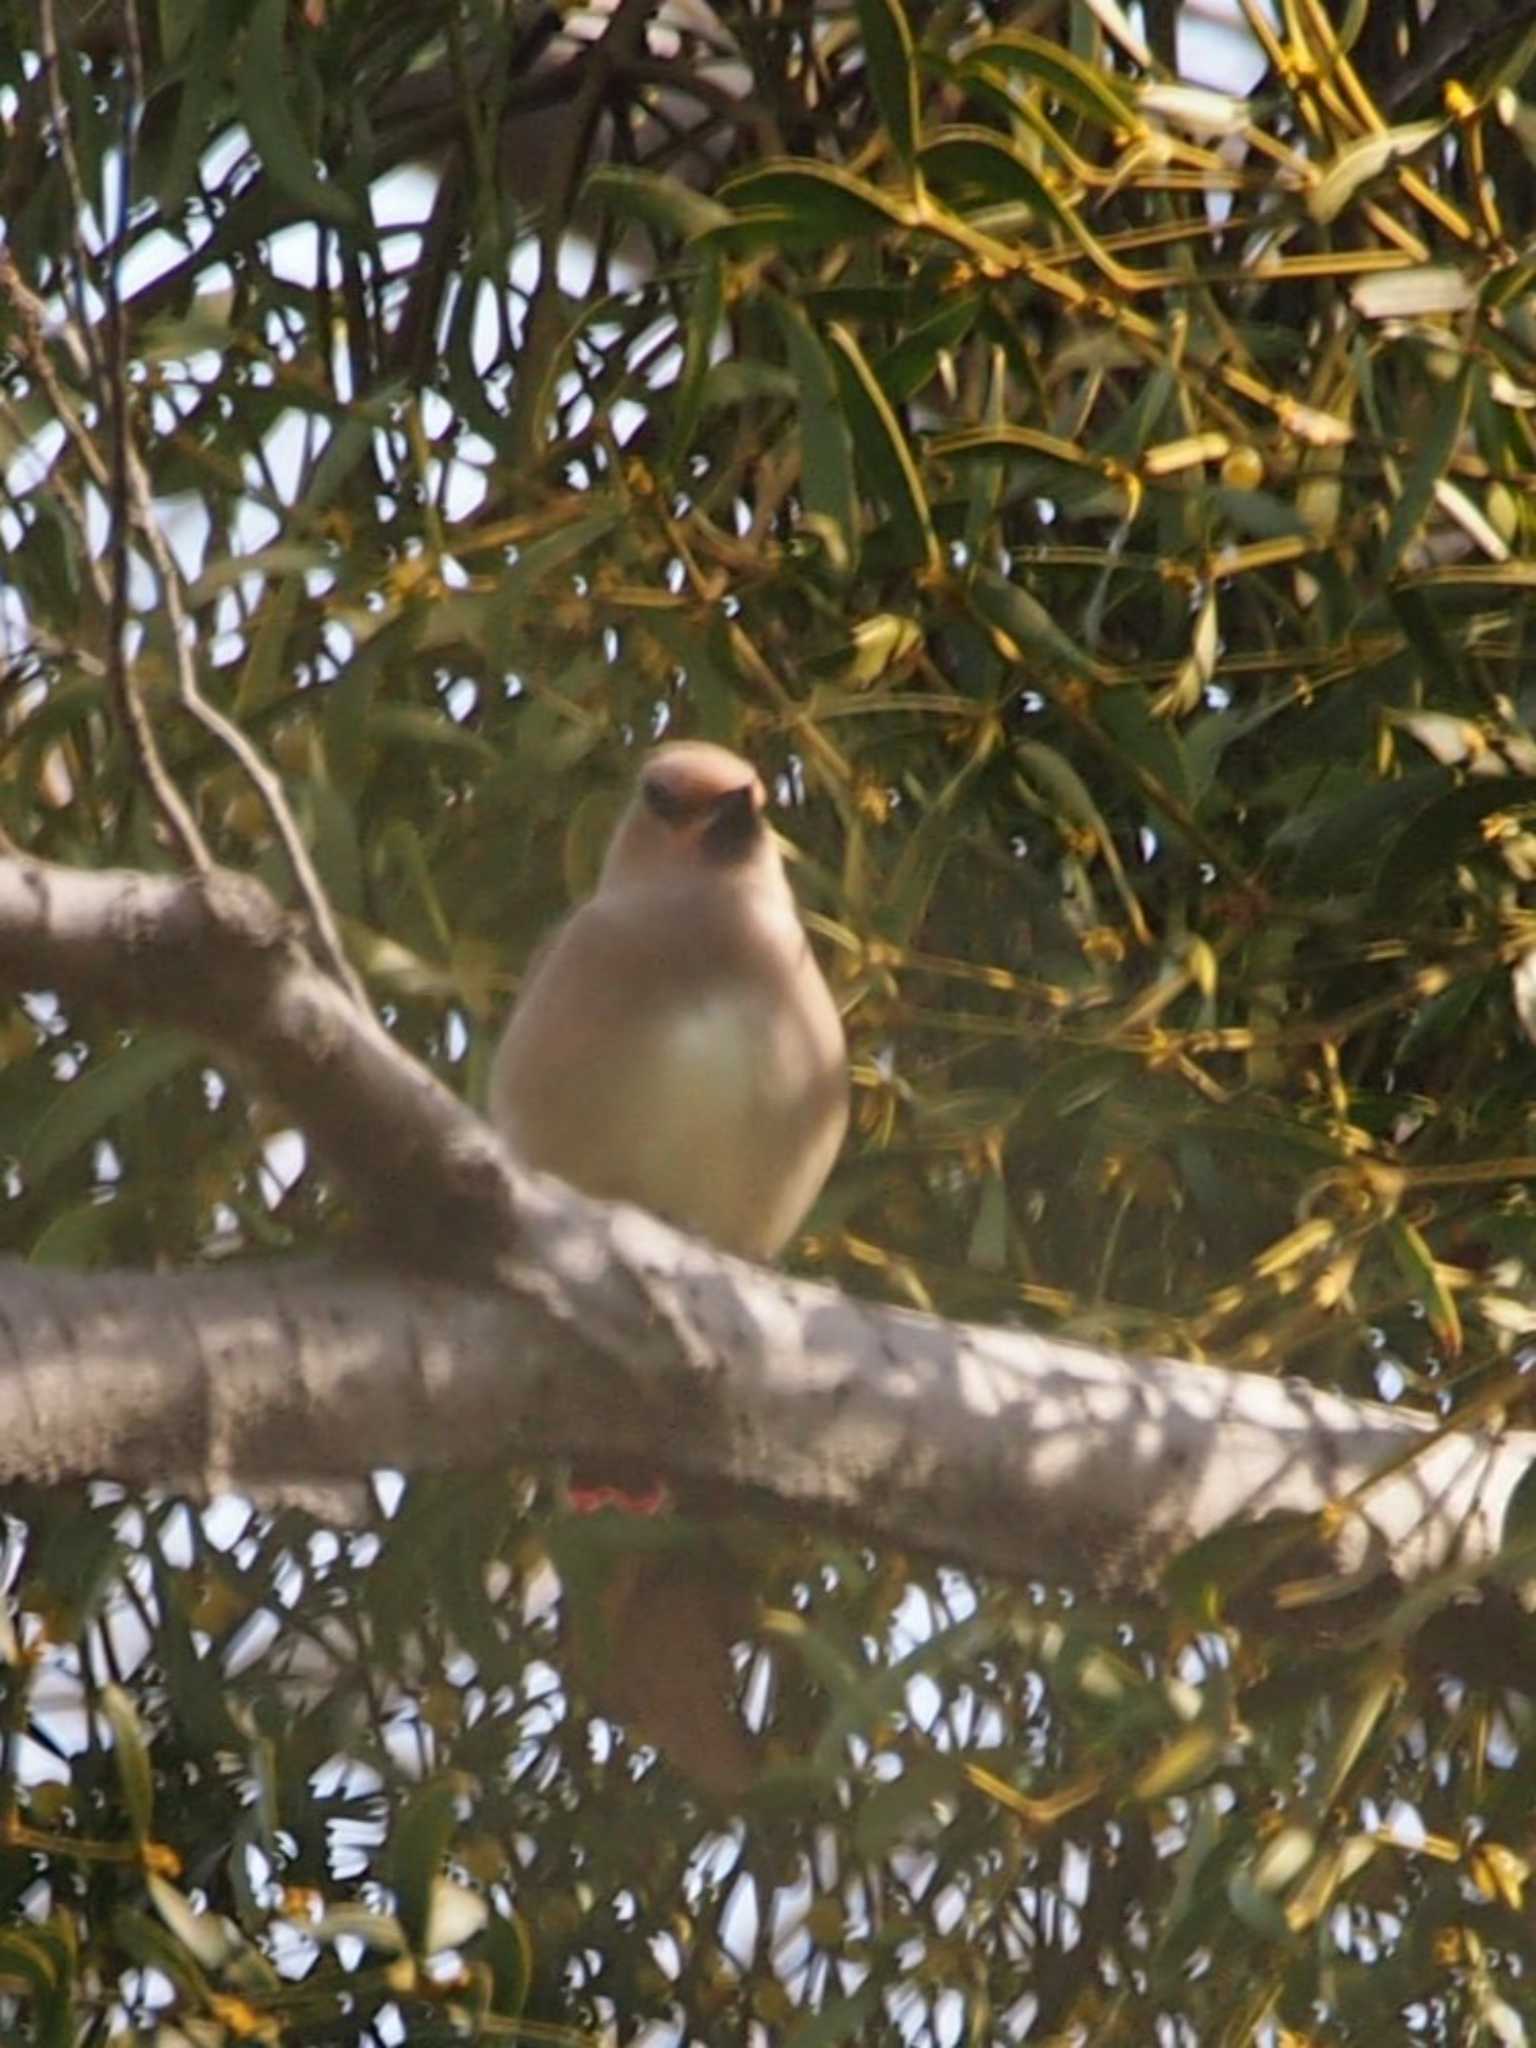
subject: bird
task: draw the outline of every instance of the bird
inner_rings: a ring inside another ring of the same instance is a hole
[[[848,1114],[848,1058],[841,1017],[803,927],[766,812],[765,786],[750,764],[721,745],[679,740],[652,751],[607,850],[595,892],[536,955],[493,1059],[489,1091],[490,1119],[519,1158],[597,1198],[634,1202],[740,1256],[766,1262],[779,1254],[819,1192],[841,1147]]]
[[[823,1187],[841,1147],[848,1119],[849,1066],[842,1017],[805,932],[772,826],[763,779],[741,755],[714,743],[682,739],[651,750],[606,851],[595,890],[536,952],[492,1060],[487,1103],[490,1119],[517,1159],[596,1198],[636,1203],[726,1252],[765,1263],[780,1254]],[[754,1772],[743,1729],[726,1705],[729,1642],[744,1632],[740,1613],[676,1556],[630,1559],[602,1604],[597,1630],[605,1639],[594,1696],[722,1801],[738,1798]],[[645,1654],[625,1657],[623,1638],[634,1630]]]

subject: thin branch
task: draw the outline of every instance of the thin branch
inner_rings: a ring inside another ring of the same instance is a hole
[[[371,1278],[276,1265],[219,1274],[74,1276],[23,1266],[0,1275],[0,1480],[110,1470],[128,1480],[344,1477],[387,1465],[418,1469],[600,1454],[606,1468],[675,1478],[703,1504],[757,1499],[989,1569],[1144,1589],[1188,1543],[1242,1517],[1281,1517],[1254,1537],[1256,1570],[1315,1540],[1362,1586],[1383,1572],[1464,1585],[1500,1557],[1507,1508],[1536,1448],[1531,1432],[1502,1432],[1470,1414],[1449,1424],[1263,1375],[1105,1350],[868,1304],[725,1257],[632,1208],[594,1203],[509,1159],[488,1127],[344,995],[294,941],[291,921],[250,877],[81,872],[26,857],[0,861],[0,988],[43,986],[200,1031],[278,1094],[390,1244],[393,1271]],[[401,1267],[458,1281],[401,1278]]]
[[[0,286],[15,313],[23,353],[48,398],[56,418],[75,447],[89,477],[102,492],[112,512],[112,575],[106,579],[89,549],[82,507],[77,522],[92,584],[108,616],[107,679],[137,772],[186,863],[200,873],[209,873],[214,865],[193,817],[166,768],[153,727],[132,678],[126,652],[127,526],[127,463],[126,378],[120,379],[116,340],[109,380],[114,428],[114,460],[110,469],[59,379],[47,348],[44,303],[21,278],[9,250],[0,244]],[[78,373],[91,374],[92,358],[71,322],[61,330]],[[115,274],[109,286],[109,309],[116,297]],[[71,497],[61,485],[60,494],[68,505]]]
[[[187,863],[206,877],[214,865],[194,819],[165,768],[148,715],[132,684],[126,656],[127,527],[138,527],[159,578],[170,631],[180,707],[231,754],[259,794],[288,862],[326,964],[357,1005],[368,1010],[367,992],[347,957],[333,913],[278,778],[238,725],[205,698],[198,680],[179,571],[156,517],[148,474],[134,444],[127,403],[126,346],[118,275],[126,245],[132,196],[132,146],[142,72],[133,0],[123,0],[123,23],[129,46],[129,85],[124,117],[123,211],[109,269],[107,292],[112,347],[110,375],[99,379],[109,390],[114,430],[112,466],[109,471],[71,407],[61,407],[61,416],[114,512],[112,679],[124,728],[150,795]],[[51,398],[63,398],[47,360],[42,305],[0,251],[0,279],[26,317],[31,354]],[[76,334],[67,321],[60,332],[80,368],[92,365],[94,344],[87,328]],[[61,149],[69,136],[68,110],[51,74]],[[43,0],[46,36],[52,36],[52,0]]]
[[[72,119],[63,94],[61,64],[53,0],[39,0],[39,37],[50,113],[74,217],[73,238],[75,261],[76,310],[90,380],[99,390],[102,367],[96,347],[86,294],[90,268],[84,236],[90,209],[74,144]]]
[[[130,443],[126,323],[121,298],[121,272],[128,248],[135,176],[138,109],[142,98],[143,70],[135,0],[120,0],[119,13],[127,71],[122,109],[119,219],[105,262],[107,353],[102,375],[111,427],[111,463],[108,493],[111,516],[109,530],[110,590],[108,650],[109,685],[136,770],[184,863],[201,874],[210,873],[214,862],[194,817],[165,764],[153,726],[128,660],[129,607]]]
[[[587,57],[568,117],[545,174],[546,195],[539,241],[540,270],[525,318],[509,421],[509,441],[514,461],[536,462],[545,452],[539,438],[540,411],[548,374],[559,351],[564,317],[558,275],[560,253],[594,131],[616,80],[643,51],[646,32],[659,0],[621,0],[605,32]]]
[[[88,517],[83,498],[59,464],[54,466],[45,486],[59,505],[77,540],[80,566],[104,616],[110,613],[112,593],[106,573],[91,546]],[[29,428],[8,396],[0,392],[0,418],[6,421],[17,446],[24,446],[29,438]],[[51,384],[38,376],[68,437],[75,439],[74,429],[84,436],[86,432],[77,419],[63,417],[64,394],[54,378]],[[20,312],[14,288],[15,274],[8,252],[0,244],[0,289]],[[31,621],[33,639],[41,643],[48,637]],[[29,346],[24,352],[37,368]],[[51,378],[52,366],[44,357],[45,366]],[[85,444],[95,453],[94,446],[85,435]]]
[[[1524,28],[1528,34],[1536,18],[1536,0],[1464,0],[1462,4],[1441,6],[1423,29],[1418,53],[1391,77],[1372,82],[1378,106],[1389,117],[1427,95],[1494,38],[1504,38],[1514,29]]]
[[[204,697],[193,660],[193,639],[182,596],[180,573],[160,528],[147,477],[124,413],[120,438],[128,521],[138,528],[158,573],[176,659],[176,695],[184,712],[234,757],[264,802],[329,968],[361,1010],[369,1009],[369,997],[346,955],[333,912],[283,791],[283,784],[242,730]],[[11,255],[0,243],[0,287],[14,308],[28,357],[56,415],[104,498],[115,505],[115,472],[106,464],[54,370],[43,334],[44,303],[19,275]],[[118,701],[136,761],[189,865],[206,875],[214,862],[158,754],[158,743],[135,690],[126,685]],[[79,370],[86,365],[86,353],[71,321],[56,330]]]
[[[182,601],[178,571],[154,518],[146,477],[135,454],[129,469],[139,523],[160,572],[176,657],[179,701],[188,714],[225,748],[237,762],[261,798],[286,857],[327,966],[361,1012],[369,1013],[371,1008],[366,988],[348,959],[328,897],[314,867],[278,776],[240,727],[202,695],[192,655],[190,629]]]

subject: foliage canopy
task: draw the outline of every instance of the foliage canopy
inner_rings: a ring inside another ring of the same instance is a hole
[[[1513,1403],[1532,1310],[1532,1060],[1507,989],[1532,940],[1536,537],[1536,28],[1529,6],[1249,4],[1229,32],[1170,0],[1135,27],[1113,1],[618,6],[563,21],[492,1],[228,0],[42,10],[11,0],[0,29],[0,536],[6,552],[0,823],[15,842],[87,867],[173,857],[121,705],[135,701],[212,852],[290,890],[291,864],[220,717],[273,765],[353,959],[405,1043],[472,1094],[495,1018],[538,935],[590,878],[635,748],[663,730],[726,739],[777,775],[799,886],[850,1006],[859,1130],[799,1255],[845,1286],[1442,1405]],[[676,2018],[704,2040],[1303,2039],[1523,2040],[1536,2015],[1526,1880],[1530,1622],[1502,1595],[1456,1609],[1451,1586],[1296,1637],[1249,1594],[1251,1542],[1189,1561],[1168,1616],[1117,1611],[1048,1588],[977,1589],[923,1563],[727,1529],[799,1640],[757,1688],[771,1778],[743,1828],[697,1813],[685,1781],[588,1722],[568,1682],[544,1558],[548,1492],[524,1475],[489,1488],[412,1487],[342,1534],[301,1517],[38,1495],[10,1526],[0,1988],[25,2039],[560,2039]],[[4,1023],[5,1246],[40,1261],[175,1263],[331,1247],[349,1226],[321,1171],[197,1044],[33,998]],[[1244,95],[1189,83],[1201,23],[1255,79]],[[138,459],[179,570],[169,578],[134,507]],[[196,631],[195,704],[179,662],[173,591]],[[113,674],[119,588],[132,618],[127,677]]]

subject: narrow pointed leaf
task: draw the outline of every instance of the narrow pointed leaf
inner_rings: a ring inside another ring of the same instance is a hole
[[[1334,221],[1361,187],[1386,171],[1395,162],[1421,149],[1443,132],[1444,123],[1433,119],[1364,136],[1341,149],[1316,185],[1306,193],[1306,207],[1313,220],[1322,225]]]
[[[726,183],[718,195],[737,217],[756,216],[780,223],[775,234],[785,247],[812,248],[887,232],[893,227],[911,227],[917,223],[913,208],[851,173],[832,165],[788,159],[773,161]]]
[[[443,1861],[456,1828],[457,1783],[451,1776],[441,1775],[418,1787],[408,1799],[396,1823],[392,1847],[393,1876],[400,1921],[417,1952],[428,1952],[428,1939],[436,1932],[431,1923]]]
[[[857,565],[859,546],[859,507],[852,438],[834,360],[799,308],[782,299],[773,302],[797,388],[800,430],[802,500],[809,521],[822,525],[834,566],[846,572]]]
[[[687,455],[702,409],[705,386],[723,313],[724,295],[723,268],[719,255],[713,250],[703,253],[688,303],[683,365],[675,388],[673,412],[664,467],[669,472]]]
[[[972,608],[986,624],[1002,631],[1017,648],[1021,658],[1029,653],[1044,654],[1055,665],[1077,673],[1090,672],[1093,665],[1086,653],[1056,622],[1043,604],[1026,590],[990,569],[981,569],[973,579],[970,592]]]
[[[1114,85],[1104,71],[1080,61],[1057,43],[1020,29],[989,38],[971,51],[957,68],[963,74],[973,71],[1020,75],[1034,80],[1081,115],[1106,129],[1139,132],[1144,126],[1128,94]]]
[[[901,0],[857,0],[857,11],[863,34],[865,58],[875,99],[898,154],[910,166],[916,150],[920,116],[918,99],[916,59],[910,28]]]
[[[879,382],[893,403],[902,403],[927,385],[944,350],[957,346],[972,331],[982,307],[982,295],[976,291],[948,296],[935,312],[909,326],[898,341],[881,358],[878,367]]]
[[[843,403],[858,455],[874,488],[887,506],[897,547],[904,558],[937,573],[942,561],[924,488],[903,429],[852,332],[837,322],[828,330]]]
[[[1383,543],[1381,571],[1389,577],[1398,565],[1406,547],[1419,528],[1433,500],[1436,485],[1448,465],[1464,427],[1473,390],[1473,365],[1468,359],[1443,391],[1420,441],[1419,450],[1408,472]]]
[[[307,216],[354,234],[368,226],[352,194],[335,181],[322,179],[317,173],[314,155],[293,114],[283,47],[288,8],[285,0],[258,0],[251,15],[243,61],[236,66],[241,115],[258,154],[281,193]]]
[[[147,1840],[151,1831],[154,1798],[152,1773],[145,1736],[130,1694],[117,1685],[104,1686],[98,1699],[112,1731],[113,1748],[124,1805],[135,1840],[141,1843]]]
[[[112,1120],[140,1104],[151,1091],[205,1055],[196,1039],[175,1032],[156,1032],[130,1042],[127,1046],[91,1064],[78,1077],[58,1090],[21,1149],[22,1168],[27,1177],[40,1179],[97,1137]]]
[[[626,165],[606,164],[593,171],[586,181],[586,196],[619,217],[638,221],[647,227],[688,239],[731,221],[730,209],[673,177]]]

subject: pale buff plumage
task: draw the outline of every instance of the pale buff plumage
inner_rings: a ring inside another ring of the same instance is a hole
[[[797,912],[776,842],[765,821],[763,785],[750,765],[721,746],[679,741],[657,749],[644,764],[637,792],[614,834],[594,896],[574,913],[533,965],[495,1057],[490,1086],[490,1117],[520,1157],[597,1197],[634,1201],[740,1255],[769,1260],[783,1247],[819,1191],[839,1150],[847,1119],[847,1053],[840,1019]]]
[[[652,752],[608,850],[597,888],[534,960],[493,1062],[489,1114],[519,1158],[597,1197],[635,1202],[743,1257],[772,1259],[792,1235],[829,1174],[847,1125],[846,1043],[836,1007],[810,947],[765,812],[764,786],[748,763],[720,746],[680,741]],[[735,1803],[755,1778],[756,1757],[728,1703],[730,1643],[750,1615],[744,1587],[721,1556],[682,1552],[661,1558],[632,1553],[611,1576],[597,1612],[574,1617],[576,1668],[603,1709],[631,1724],[722,1803]]]

